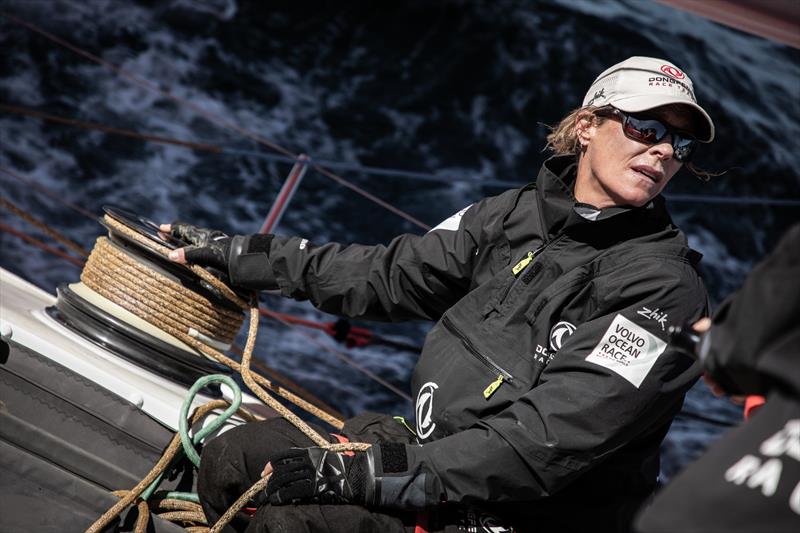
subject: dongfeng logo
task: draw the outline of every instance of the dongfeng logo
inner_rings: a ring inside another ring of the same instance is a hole
[[[685,74],[674,66],[665,64],[666,65],[662,65],[660,70],[665,74],[676,79],[681,79],[685,78]]]
[[[575,332],[576,328],[573,324],[565,321],[559,321],[551,330],[549,340],[551,350],[556,351],[560,349],[565,339],[570,336]]]
[[[426,382],[419,391],[416,402],[416,425],[418,438],[423,439],[428,438],[437,425],[432,421],[433,407],[433,398],[434,392],[439,386],[433,382]]]

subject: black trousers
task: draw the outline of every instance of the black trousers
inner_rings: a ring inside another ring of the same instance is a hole
[[[198,490],[203,508],[210,525],[214,523],[239,497],[261,477],[262,470],[273,454],[291,447],[307,447],[315,445],[309,438],[284,419],[277,418],[259,422],[246,424],[228,431],[209,442],[203,449],[198,484]],[[312,504],[273,506],[268,504],[263,492],[257,501],[258,509],[250,520],[243,512],[225,529],[226,533],[245,531],[249,533],[292,533],[315,532],[335,533],[366,532],[397,533],[413,532],[416,520],[416,513],[400,513],[374,512],[364,507],[353,505],[322,505]],[[329,441],[338,442],[334,437],[328,436]],[[401,435],[402,426],[395,422]],[[321,429],[315,428],[322,435],[326,435]]]

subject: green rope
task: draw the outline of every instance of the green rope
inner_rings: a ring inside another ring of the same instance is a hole
[[[229,376],[217,374],[202,377],[198,379],[189,391],[183,403],[179,423],[179,431],[185,454],[198,469],[200,465],[200,457],[193,445],[198,443],[208,435],[220,428],[239,408],[242,398],[241,390],[235,382]],[[234,393],[234,399],[229,407],[209,425],[201,429],[191,439],[189,435],[188,418],[194,397],[204,387],[213,382],[219,382],[228,385]]]
[[[228,376],[219,374],[200,377],[189,390],[182,405],[179,422],[179,433],[183,447],[183,451],[194,465],[199,468],[200,462],[200,457],[194,446],[223,425],[239,408],[242,398],[241,390],[234,380]],[[202,388],[213,382],[225,383],[233,391],[234,397],[230,406],[211,423],[197,432],[193,437],[189,437],[188,417],[194,398]],[[156,490],[164,475],[163,471],[139,497],[143,500],[148,500]],[[181,497],[176,496],[176,499],[184,499],[199,503],[199,499],[195,493],[170,493],[185,496]]]
[[[200,504],[199,496],[195,493],[189,492],[163,491],[160,491],[155,494],[155,497],[162,499],[172,499],[186,501]]]

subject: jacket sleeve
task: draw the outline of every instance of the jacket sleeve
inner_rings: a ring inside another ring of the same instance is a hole
[[[330,244],[315,246],[304,239],[275,237],[270,245],[269,258],[275,279],[283,295],[300,300],[309,299],[318,309],[335,314],[378,320],[436,319],[468,291],[486,209],[485,201],[465,208],[422,236],[407,234],[395,238],[388,245]]]
[[[594,289],[580,304],[596,308],[565,342],[540,377],[539,383],[502,412],[463,431],[420,446],[407,446],[408,470],[382,479],[395,503],[385,500],[386,505],[418,507],[422,501],[431,506],[442,500],[465,502],[494,502],[527,501],[553,495],[627,444],[663,427],[681,406],[683,395],[699,376],[697,365],[687,356],[666,347],[666,333],[658,319],[667,314],[670,325],[700,318],[706,311],[705,289],[689,264],[676,264],[654,259],[636,263],[594,280]],[[425,487],[425,498],[416,492]]]
[[[797,332],[800,314],[800,224],[796,224],[786,233],[770,256],[755,267],[739,291],[723,303],[714,315],[711,329],[703,341],[700,357],[710,374],[730,393],[766,395],[775,387],[795,396],[800,394],[800,367],[795,360]]]

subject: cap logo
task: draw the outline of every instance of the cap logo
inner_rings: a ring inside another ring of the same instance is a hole
[[[604,93],[605,89],[605,88],[600,89],[600,90],[595,92],[594,96],[590,99],[586,105],[590,106],[595,104],[593,103],[598,99],[605,99],[606,97]]]
[[[676,79],[681,79],[685,78],[685,74],[677,68],[671,65],[665,64],[660,67],[660,70],[665,74]]]

